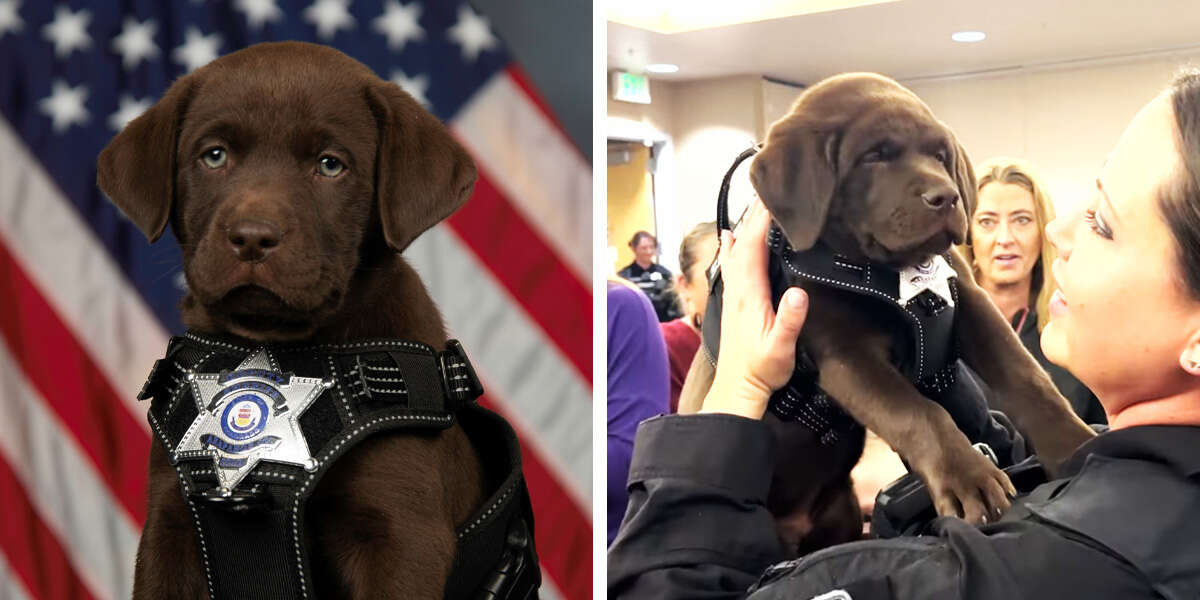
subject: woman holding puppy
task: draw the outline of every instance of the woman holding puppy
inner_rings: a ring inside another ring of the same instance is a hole
[[[1067,368],[1098,395],[1112,429],[1084,443],[1060,470],[1061,477],[1018,499],[1000,521],[977,528],[953,517],[934,522],[935,536],[859,542],[836,546],[784,564],[772,517],[763,506],[772,471],[769,435],[760,420],[771,392],[785,384],[794,367],[794,347],[807,310],[805,294],[796,288],[784,294],[777,314],[769,298],[764,240],[771,218],[761,206],[752,207],[737,237],[723,237],[721,252],[725,286],[720,357],[714,381],[699,415],[661,417],[642,424],[631,469],[630,508],[609,556],[609,595],[616,597],[897,599],[902,598],[1194,598],[1200,595],[1200,520],[1194,517],[1200,502],[1200,71],[1183,75],[1135,116],[1102,169],[1092,198],[1083,212],[1054,220],[1045,233],[1060,255],[1051,266],[1057,285],[1040,343],[1048,359]]]

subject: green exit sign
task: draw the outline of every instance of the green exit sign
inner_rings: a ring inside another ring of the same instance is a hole
[[[642,75],[619,71],[612,71],[612,81],[613,99],[634,103],[647,104],[651,102],[648,77]]]

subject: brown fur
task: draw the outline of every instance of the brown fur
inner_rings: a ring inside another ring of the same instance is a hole
[[[804,250],[821,240],[843,256],[903,267],[963,241],[976,184],[967,155],[950,132],[914,94],[888,78],[867,74],[848,74],[829,79],[803,92],[789,114],[773,126],[750,171],[755,189],[796,250]],[[889,443],[927,482],[939,514],[957,514],[975,522],[1008,508],[1008,477],[974,449],[943,408],[920,394],[890,362],[890,333],[897,325],[860,297],[818,286],[808,289],[811,309],[798,343],[818,365],[819,383],[851,416]],[[955,253],[953,263],[959,282],[956,336],[963,360],[990,385],[1003,410],[1030,439],[1051,469],[1093,433],[1073,412],[971,275],[964,261]],[[833,449],[821,449],[802,425],[779,423],[768,416],[772,432],[781,442],[769,503],[786,547],[800,553],[859,536],[862,519],[850,489],[849,473],[862,450],[862,439],[845,440]],[[680,412],[698,411],[715,371],[704,351],[698,352],[680,397]]]
[[[259,342],[307,340],[329,342],[388,337],[412,339],[443,349],[447,338],[441,316],[415,272],[399,254],[416,236],[454,211],[469,195],[477,175],[470,157],[438,121],[402,90],[338,51],[309,43],[260,44],[221,58],[176,82],[158,103],[126,127],[99,156],[99,185],[152,242],[170,224],[182,247],[189,292],[182,303],[183,321],[193,331],[234,335]],[[456,550],[455,529],[484,498],[480,460],[458,425],[436,435],[382,434],[369,438],[350,451],[323,477],[309,502],[311,547],[318,596],[332,598],[441,598]],[[157,442],[151,452],[147,519],[138,551],[134,598],[207,598],[196,534],[165,451]],[[346,167],[333,178],[320,173],[317,162],[330,155]],[[225,148],[225,164],[213,169],[202,158],[213,147]],[[255,241],[263,231],[274,243]]]

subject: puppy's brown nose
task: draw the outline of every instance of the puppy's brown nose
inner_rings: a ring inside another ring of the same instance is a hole
[[[227,238],[238,258],[246,262],[260,262],[279,245],[282,235],[278,228],[266,222],[249,219],[243,219],[232,224],[227,230]]]
[[[957,202],[959,198],[957,191],[950,188],[942,188],[944,189],[931,190],[921,194],[921,198],[926,205],[934,209],[940,209],[946,207],[953,207]]]

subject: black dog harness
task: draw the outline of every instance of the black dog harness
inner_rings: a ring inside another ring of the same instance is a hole
[[[954,308],[958,299],[956,275],[948,261],[949,255],[932,256],[920,265],[899,270],[887,266],[852,260],[837,254],[820,242],[808,250],[797,252],[791,248],[781,230],[773,224],[766,239],[770,252],[768,270],[773,302],[776,307],[787,288],[821,286],[867,298],[885,314],[889,314],[908,326],[896,328],[892,335],[892,363],[924,395],[940,402],[956,382],[957,356],[954,340]],[[842,435],[862,428],[817,383],[819,373],[815,364],[803,349],[798,346],[795,372],[788,384],[773,394],[767,408],[783,421],[797,421],[809,428],[826,445],[835,443]],[[702,339],[707,358],[715,365],[719,346],[722,286],[719,265],[715,265],[710,276],[710,293],[702,326]],[[738,165],[759,150],[756,145],[740,155],[725,176],[718,199],[718,229],[731,229],[727,210],[729,182]]]
[[[190,333],[171,339],[165,358],[157,361],[138,399],[154,398],[148,416],[152,429],[169,454],[197,530],[210,598],[315,598],[304,504],[325,472],[347,451],[375,432],[400,429],[415,433],[435,433],[459,422],[479,451],[488,483],[489,500],[458,530],[456,561],[447,583],[446,598],[535,598],[541,577],[532,536],[532,512],[520,465],[520,451],[515,434],[503,419],[473,403],[483,390],[460,344],[452,339],[443,353],[417,342],[393,340],[318,346],[283,345],[253,348]]]

